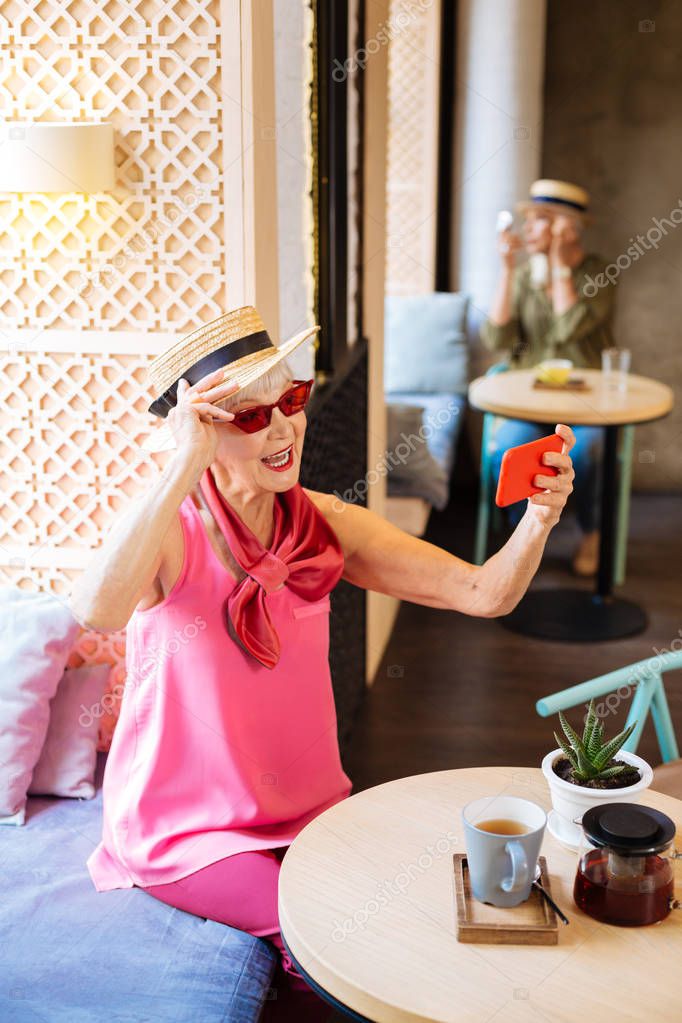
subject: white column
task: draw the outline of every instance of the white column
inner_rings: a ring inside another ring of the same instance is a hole
[[[386,182],[388,131],[388,51],[384,44],[368,58],[365,74],[364,175],[364,206],[363,213],[364,235],[363,274],[364,327],[368,342],[368,395],[367,460],[368,474],[376,469],[386,449],[386,408],[383,383],[384,313],[386,251]],[[366,595],[366,662],[367,682],[371,684],[392,629],[399,605],[394,597],[369,590]],[[367,40],[380,38],[379,32],[389,18],[389,0],[375,0],[366,5],[365,26]],[[386,505],[386,477],[381,475],[368,489],[367,501],[369,509],[384,517]]]
[[[223,134],[223,184],[225,195],[227,251],[227,284],[226,309],[248,304],[256,306],[273,340],[277,343],[279,332],[278,218],[274,35],[272,0],[221,0],[221,84],[224,101]]]
[[[545,36],[546,0],[459,0],[457,25],[455,142],[453,168],[452,289],[468,293],[471,298],[470,328],[474,332],[488,309],[499,270],[499,261],[495,249],[495,222],[499,209],[513,209],[515,202],[527,196],[529,184],[540,175]]]
[[[280,336],[282,341],[314,323],[314,280],[312,267],[314,263],[312,184],[312,132],[310,114],[310,98],[313,67],[312,39],[314,16],[308,0],[274,0],[275,60],[275,81],[277,164]],[[310,377],[314,375],[314,347],[312,343],[302,346],[287,359],[297,377]]]

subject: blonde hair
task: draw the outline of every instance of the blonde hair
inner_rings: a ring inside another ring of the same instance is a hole
[[[219,408],[230,411],[243,402],[253,400],[255,404],[260,401],[271,391],[285,386],[289,381],[294,379],[294,374],[286,359],[283,359],[262,376],[234,395],[213,403]]]

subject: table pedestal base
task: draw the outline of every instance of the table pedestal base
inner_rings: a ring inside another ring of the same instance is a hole
[[[289,955],[294,966],[311,988],[325,1001],[341,1014],[358,1023],[372,1023],[372,1020],[357,1012],[341,1002],[330,993],[323,988],[310,976],[296,959],[291,951],[281,930],[280,931],[284,947]]]
[[[614,597],[601,597],[591,592],[571,589],[535,590],[527,594],[513,612],[500,619],[501,624],[512,631],[548,640],[572,642],[591,642],[617,639],[636,634],[644,630],[647,625],[647,617],[643,610],[632,602]]]

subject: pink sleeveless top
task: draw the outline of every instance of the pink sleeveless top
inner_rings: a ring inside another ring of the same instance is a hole
[[[173,882],[222,858],[241,852],[287,846],[312,818],[349,795],[353,784],[342,768],[337,735],[337,719],[328,660],[330,596],[309,603],[285,586],[267,595],[268,607],[281,642],[281,657],[274,670],[264,667],[228,636],[221,615],[222,603],[237,583],[215,554],[198,509],[188,495],[179,508],[184,540],[184,560],[178,580],[166,598],[150,609],[134,612],[127,626],[126,687],[103,778],[103,837],[86,862],[97,891]]]

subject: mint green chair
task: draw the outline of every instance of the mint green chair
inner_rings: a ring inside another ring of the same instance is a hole
[[[663,682],[663,674],[672,670],[682,670],[682,651],[670,651],[647,658],[593,679],[573,686],[537,701],[536,709],[539,716],[546,717],[580,704],[588,704],[590,700],[616,693],[618,699],[628,699],[634,689],[625,727],[636,721],[637,725],[622,748],[629,752],[636,752],[649,712],[652,716],[662,760],[664,764],[679,759],[680,755]],[[621,689],[626,690],[621,697]]]
[[[486,560],[491,517],[495,526],[499,526],[500,514],[494,502],[494,482],[492,468],[492,445],[497,415],[486,412],[483,416],[483,426],[481,443],[479,496],[474,549],[474,564],[481,565]],[[614,583],[621,586],[625,579],[628,537],[632,458],[634,438],[634,425],[627,425],[621,428],[621,443],[619,453],[619,486],[614,557]],[[500,362],[490,366],[485,375],[494,375],[510,368],[507,362]]]

